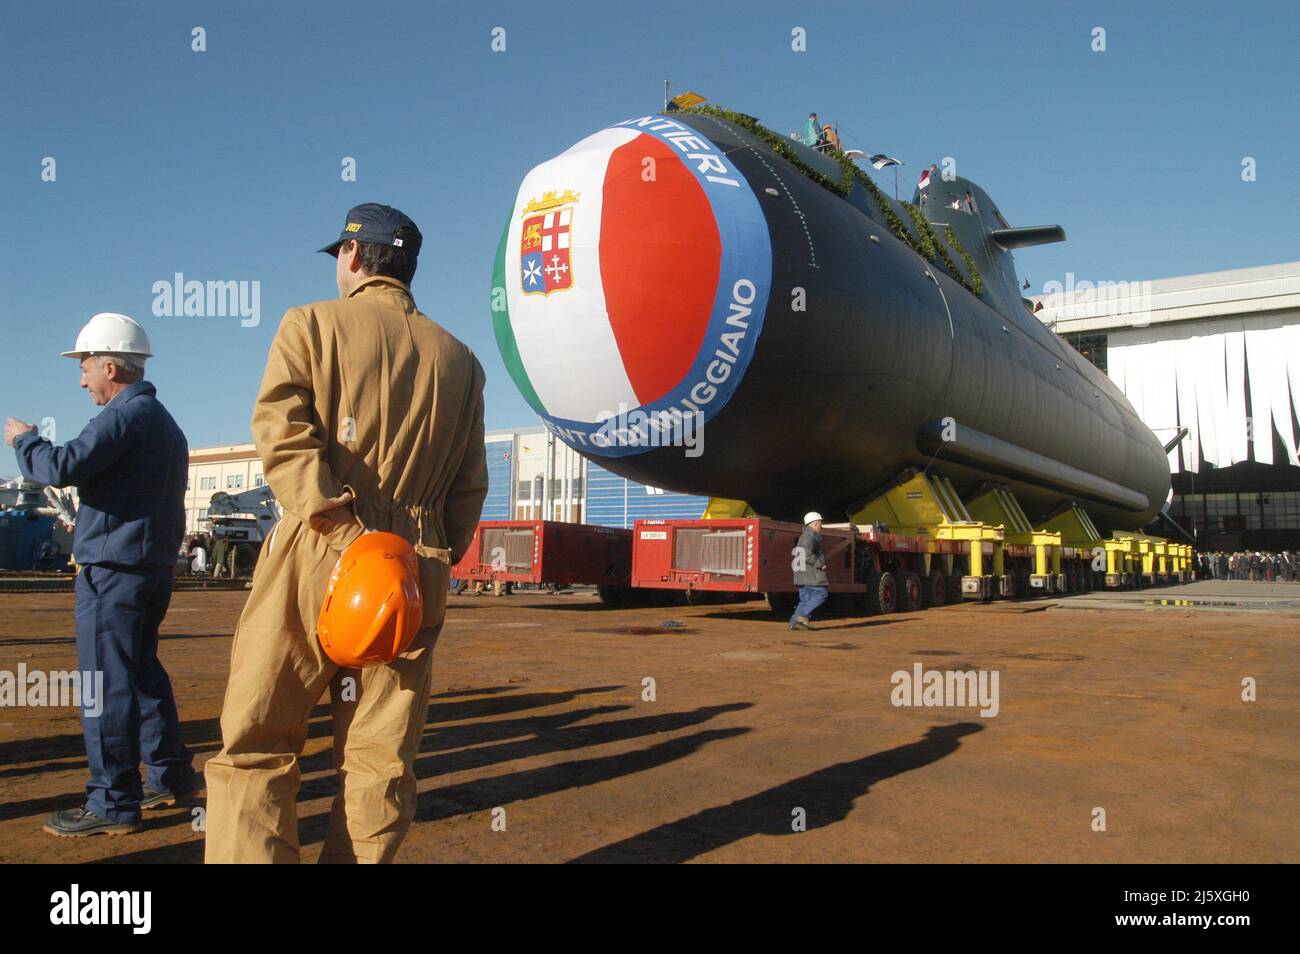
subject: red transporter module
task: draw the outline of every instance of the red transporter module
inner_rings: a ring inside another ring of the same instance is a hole
[[[793,581],[793,552],[803,528],[799,524],[750,517],[688,520],[636,520],[634,527],[632,585],[640,589],[685,591],[689,603],[697,600],[703,592],[726,592],[765,595],[774,610],[788,614],[795,606],[797,588]],[[829,590],[844,609],[876,613],[918,609],[960,597],[941,576],[923,576],[922,542],[911,537],[823,525],[822,536]],[[933,579],[938,585],[926,586]]]
[[[774,608],[780,608],[793,599],[796,589],[793,580],[793,553],[803,528],[797,524],[754,517],[750,518],[684,520],[637,520],[634,525],[632,585],[638,588],[685,591],[689,603],[708,592],[766,595]],[[855,580],[855,543],[853,530],[823,527],[822,540],[830,593],[864,593],[865,587]]]
[[[800,525],[761,518],[737,518],[733,519],[663,520],[636,520],[635,532],[633,586],[662,589],[695,589],[743,593],[794,592],[792,561],[794,549],[803,529]],[[854,580],[852,530],[823,528],[822,539],[830,592],[862,590]]]
[[[568,585],[596,585],[602,600],[620,604],[629,600],[632,554],[632,531],[626,529],[543,520],[481,521],[470,546],[460,562],[452,568],[452,578],[473,581]]]

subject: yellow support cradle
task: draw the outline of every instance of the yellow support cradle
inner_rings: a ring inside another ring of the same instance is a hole
[[[1077,504],[1072,504],[1046,521],[1044,529],[1061,532],[1064,547],[1087,551],[1090,560],[1104,555],[1105,565],[1105,586],[1109,589],[1118,589],[1130,586],[1134,579],[1134,567],[1138,556],[1135,543],[1130,538],[1103,538],[1087,513]]]
[[[1136,532],[1117,532],[1113,536],[1127,543],[1141,558],[1141,582],[1148,585],[1186,582],[1186,573],[1191,547],[1165,539]]]
[[[971,517],[985,524],[1002,527],[1006,544],[1033,547],[1034,565],[1029,581],[1030,589],[1043,595],[1064,589],[1061,573],[1061,547],[1062,535],[1060,531],[1034,529],[1015,496],[1004,486],[990,485],[965,505]]]
[[[970,573],[962,578],[962,597],[972,599],[990,599],[994,594],[994,578],[998,578],[1000,591],[1004,586],[1004,531],[973,519],[950,482],[945,478],[910,469],[903,473],[894,485],[851,515],[851,522],[861,526],[883,525],[892,533],[917,537],[925,542],[924,561],[927,574],[942,540],[965,544],[970,560]],[[992,573],[985,573],[985,546],[991,549]],[[951,556],[947,555],[944,573],[952,574]]]
[[[760,516],[744,501],[721,498],[711,497],[700,519],[730,519]]]

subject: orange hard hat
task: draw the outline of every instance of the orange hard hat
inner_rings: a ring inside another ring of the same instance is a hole
[[[317,623],[317,635],[327,656],[341,667],[355,668],[391,662],[409,647],[422,623],[423,605],[419,585],[419,570],[415,550],[409,542],[392,532],[366,532],[350,544],[340,556],[331,576]]]

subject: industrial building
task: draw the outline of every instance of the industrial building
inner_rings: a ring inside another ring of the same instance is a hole
[[[1300,261],[1155,280],[1092,284],[1070,280],[1034,298],[1038,317],[1106,373],[1128,398],[1143,421],[1165,442],[1185,427],[1189,435],[1169,454],[1174,490],[1168,514],[1196,536],[1199,547],[1215,551],[1300,549],[1300,273]]]

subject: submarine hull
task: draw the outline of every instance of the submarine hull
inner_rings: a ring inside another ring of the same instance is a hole
[[[1001,312],[899,241],[861,188],[846,198],[817,183],[740,125],[709,115],[677,113],[637,118],[601,131],[529,172],[518,192],[494,267],[494,328],[506,365],[526,399],[558,437],[614,473],[663,488],[742,500],[772,518],[794,518],[810,509],[845,515],[886,487],[906,468],[928,466],[968,494],[989,480],[1009,485],[1033,520],[1073,502],[1083,504],[1101,529],[1142,527],[1161,509],[1169,490],[1168,460],[1159,442],[1108,378],[1019,306]],[[700,429],[691,446],[654,446],[669,436],[641,423],[665,415],[690,415]]]

